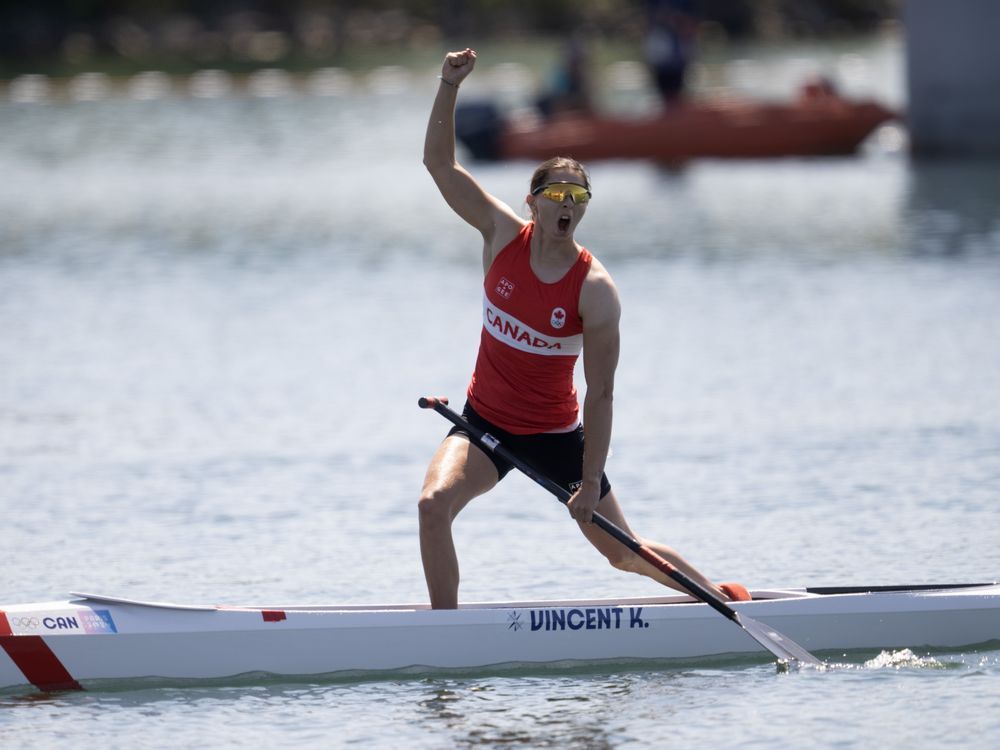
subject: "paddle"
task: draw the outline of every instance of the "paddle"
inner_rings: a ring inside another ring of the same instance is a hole
[[[608,519],[595,512],[593,516],[593,523],[682,586],[697,599],[707,604],[740,627],[763,647],[783,662],[798,662],[814,666],[823,666],[822,662],[801,646],[772,628],[739,613],[712,593],[694,581],[661,556],[641,543]],[[433,409],[457,426],[469,432],[482,447],[495,453],[553,494],[565,505],[573,495],[565,488],[539,473],[508,450],[493,436],[477,428],[447,406],[447,398],[421,397],[418,401],[419,407]]]

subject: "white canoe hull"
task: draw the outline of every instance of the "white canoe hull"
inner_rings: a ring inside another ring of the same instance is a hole
[[[735,655],[771,657],[740,628],[707,606],[679,596],[638,599],[467,604],[453,611],[432,611],[423,606],[277,607],[264,608],[158,604],[80,594],[71,600],[0,607],[0,688],[31,686],[45,690],[87,687],[96,681],[152,678],[165,681],[201,679],[223,680],[260,673],[297,678],[342,673],[367,676],[406,671],[485,670],[511,667],[647,660],[702,660]],[[919,590],[818,594],[806,590],[754,591],[755,601],[734,604],[737,611],[778,630],[813,653],[862,649],[949,649],[1000,641],[1000,584]]]

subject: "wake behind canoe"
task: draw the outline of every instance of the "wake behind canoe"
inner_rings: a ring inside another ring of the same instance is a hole
[[[163,681],[222,680],[249,673],[293,677],[345,674],[368,676],[409,671],[489,670],[512,666],[580,665],[619,662],[715,659],[726,656],[764,657],[767,653],[705,605],[680,595],[644,598],[467,603],[456,610],[431,610],[425,605],[274,606],[260,607],[168,604],[82,594],[66,600],[0,607],[0,689],[32,686],[44,690],[88,687],[96,681],[151,678]],[[1000,641],[1000,583],[939,586],[853,587],[753,591],[754,601],[737,603],[735,609],[782,632],[812,651],[915,648],[948,649]]]

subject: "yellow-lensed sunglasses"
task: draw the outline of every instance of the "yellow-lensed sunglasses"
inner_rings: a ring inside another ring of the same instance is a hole
[[[541,195],[546,198],[560,203],[564,201],[568,196],[575,205],[581,205],[587,203],[592,197],[591,191],[586,187],[575,183],[565,182],[555,182],[541,186],[533,191],[532,195]]]

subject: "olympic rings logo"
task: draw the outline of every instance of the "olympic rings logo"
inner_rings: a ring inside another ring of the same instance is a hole
[[[36,629],[39,627],[40,623],[39,619],[35,617],[15,617],[8,618],[12,627],[27,629]]]

